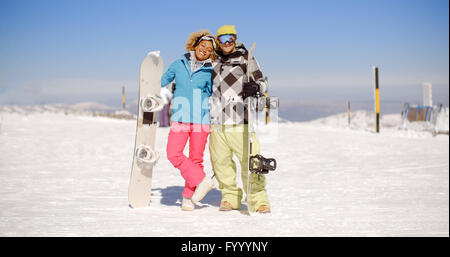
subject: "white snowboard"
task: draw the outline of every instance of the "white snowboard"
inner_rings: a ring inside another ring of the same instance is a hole
[[[128,196],[130,206],[134,208],[146,207],[150,204],[152,177],[153,168],[159,158],[159,153],[154,150],[155,142],[158,113],[164,105],[160,96],[161,82],[161,77],[163,73],[163,62],[158,52],[150,52],[146,58],[142,62],[140,68],[140,78],[139,95],[138,114],[134,154]]]

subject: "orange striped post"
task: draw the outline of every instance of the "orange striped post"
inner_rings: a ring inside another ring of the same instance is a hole
[[[351,120],[351,116],[350,105],[350,101],[347,101],[347,107],[348,121],[348,125],[350,128]]]
[[[122,90],[122,103],[123,109],[125,112],[126,107],[125,102],[125,88],[123,85]]]
[[[374,73],[375,87],[375,103],[376,121],[376,132],[379,133],[380,129],[380,125],[379,121],[380,117],[380,101],[379,86],[378,71],[378,67],[373,66]]]

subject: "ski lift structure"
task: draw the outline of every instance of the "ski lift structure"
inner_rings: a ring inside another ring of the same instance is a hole
[[[432,83],[422,83],[423,95],[423,101],[422,105],[418,104],[413,104],[405,103],[403,109],[401,113],[402,119],[402,129],[408,130],[410,129],[415,130],[417,129],[429,131],[434,135],[441,134],[449,134],[449,109],[442,104],[433,105],[432,98]]]

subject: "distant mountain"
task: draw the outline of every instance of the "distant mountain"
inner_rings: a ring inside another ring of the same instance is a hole
[[[382,114],[380,118],[380,124],[381,130],[390,129],[388,130],[419,131],[426,131],[438,133],[448,134],[449,128],[449,112],[447,107],[437,114],[435,122],[410,122],[407,120],[402,119],[401,114]],[[350,124],[348,118],[348,113],[340,113],[326,117],[321,118],[311,121],[305,123],[315,126],[323,126],[333,128],[346,128],[354,130],[367,130],[371,131],[375,130],[376,124],[376,116],[374,111],[359,110],[350,113]]]
[[[33,105],[8,105],[0,106],[0,112],[15,113],[27,114],[36,113],[46,113],[44,112],[53,113],[74,114],[78,115],[99,116],[103,116],[116,118],[120,118],[131,119],[135,118],[133,114],[127,111],[124,111],[118,108],[94,102],[81,102],[83,103],[71,104],[55,104]]]
[[[138,108],[138,100],[128,102],[125,112],[119,107],[103,104],[96,102],[84,102],[73,104],[64,104],[60,103],[54,104],[32,105],[8,105],[0,106],[0,112],[10,112],[26,114],[29,113],[41,113],[45,112],[71,114],[94,116],[116,116],[119,118],[126,116],[129,118],[136,117]],[[346,115],[347,111],[345,102],[339,103],[334,102],[300,101],[286,101],[280,100],[280,105],[278,111],[272,111],[272,115],[279,115],[275,120],[281,123],[303,121],[301,122],[315,120],[336,115]],[[402,105],[398,103],[391,104],[387,103],[382,106],[382,115],[392,113],[396,113],[400,115]],[[356,114],[357,110],[364,110],[366,114],[372,112],[369,111],[372,107],[370,103],[352,103],[351,110],[356,115],[361,115],[363,112]],[[346,121],[346,118],[341,119]]]
[[[279,115],[286,118],[291,121],[309,121],[338,114],[347,112],[347,102],[345,101],[337,102],[339,101],[300,101],[284,100],[280,99]],[[400,113],[404,104],[400,102],[383,102],[381,106],[381,114],[387,114]],[[351,102],[351,111],[353,112],[358,110],[373,111],[373,102]]]

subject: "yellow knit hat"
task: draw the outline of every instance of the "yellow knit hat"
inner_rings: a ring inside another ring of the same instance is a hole
[[[223,25],[223,26],[219,28],[217,32],[217,36],[231,34],[237,35],[237,33],[234,25]]]

